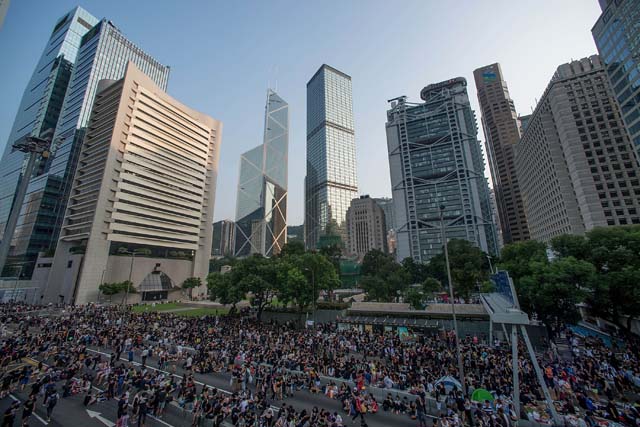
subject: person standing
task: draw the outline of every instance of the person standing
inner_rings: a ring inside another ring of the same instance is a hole
[[[34,395],[31,395],[25,402],[23,406],[22,419],[22,425],[23,427],[27,427],[29,424],[29,419],[33,413],[35,409],[36,400]]]
[[[5,411],[2,423],[2,427],[13,427],[19,405],[19,401],[14,401]]]
[[[52,391],[49,395],[47,399],[47,421],[50,422],[52,413],[59,400],[59,395],[57,391],[54,386]]]

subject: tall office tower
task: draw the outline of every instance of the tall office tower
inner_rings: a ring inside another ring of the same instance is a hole
[[[379,207],[383,210],[385,217],[385,222],[386,228],[385,232],[387,243],[387,251],[390,253],[394,253],[395,247],[395,215],[393,203],[393,198],[374,198],[374,200]]]
[[[221,123],[176,101],[133,63],[129,61],[124,78],[117,81],[102,79],[97,88],[97,94],[78,159],[78,168],[72,181],[70,197],[45,294],[46,301],[58,301],[60,295],[65,302],[84,303],[97,301],[100,283],[110,283],[131,280],[136,290],[133,300],[151,300],[179,297],[178,287],[189,277],[207,278],[212,242],[212,227],[217,173],[221,139]]]
[[[346,248],[348,254],[356,256],[360,259],[364,258],[365,254],[371,250],[377,249],[383,252],[387,252],[387,238],[385,216],[383,209],[371,198],[367,195],[352,200],[346,214],[347,243]]]
[[[288,133],[289,119],[289,105],[276,93],[269,88],[267,95],[265,114],[264,140],[262,144],[242,154],[241,159],[237,199],[235,241],[235,256],[244,256],[257,253],[267,256],[277,255],[286,242],[287,232],[286,222],[287,194]]]
[[[520,134],[522,135],[527,128],[529,123],[530,118],[531,120],[531,115],[525,115],[523,116],[519,116],[518,118],[520,122]]]
[[[640,168],[635,160],[633,146],[625,130],[620,111],[599,56],[593,56],[559,66],[538,104],[520,141],[516,147],[516,166],[527,216],[531,238],[546,242],[561,234],[579,234],[598,226],[640,223]]]
[[[40,168],[41,174],[32,178],[28,188],[26,197],[21,209],[11,246],[10,262],[23,264],[23,273],[30,277],[38,252],[53,248],[56,244],[63,218],[71,184],[75,170],[79,151],[86,130],[99,79],[122,79],[128,61],[132,61],[165,91],[170,68],[161,64],[125,38],[119,30],[109,21],[102,19],[81,37],[74,33],[71,37],[78,43],[77,54],[64,100],[57,122],[51,148],[52,159]]]
[[[470,105],[464,78],[459,77],[425,87],[421,92],[422,103],[408,103],[405,96],[390,100],[391,108],[387,113],[387,139],[397,235],[397,260],[412,257],[415,261],[424,262],[442,252],[441,206],[445,207],[442,213],[447,239],[466,239],[488,253],[497,254],[497,238],[491,212],[488,184],[484,174],[484,164],[474,114]]]
[[[514,147],[520,139],[520,127],[514,104],[509,95],[507,85],[503,77],[500,65],[496,63],[474,70],[474,76],[482,117],[482,122],[486,143],[486,148],[492,179],[502,238],[505,244],[530,239],[523,205],[515,169],[514,158]]]
[[[607,73],[608,79],[617,101],[620,106],[627,131],[634,146],[639,160],[640,160],[640,30],[640,2],[636,0],[599,0],[603,12],[592,29],[592,34]]]
[[[49,136],[56,128],[69,82],[72,67],[76,60],[82,37],[99,21],[80,7],[76,7],[57,21],[50,37],[23,94],[0,164],[0,239],[4,239],[5,230],[11,230],[9,235],[13,234],[9,256],[4,271],[10,275],[15,275],[16,265],[22,267],[23,257],[16,257],[15,254],[27,254],[30,259],[35,259],[38,251],[49,247],[52,228],[49,222],[39,214],[36,206],[25,209],[27,204],[39,204],[41,199],[44,205],[55,205],[56,197],[55,189],[46,192],[43,196],[36,193],[30,188],[22,206],[13,206],[21,202],[15,200],[20,182],[28,177],[22,176],[27,156],[22,152],[14,149],[13,145],[28,136],[42,137]],[[46,164],[43,159],[34,168],[33,176],[38,177],[44,173]],[[37,220],[42,224],[34,233],[22,230],[23,226],[31,225]],[[29,265],[22,269],[25,274],[30,270]],[[13,209],[17,209],[14,215],[10,215]],[[4,267],[0,264],[0,276]],[[16,230],[17,223],[21,230]],[[10,219],[12,224],[6,225]]]
[[[504,245],[504,242],[502,234],[502,229],[500,225],[500,222],[498,213],[498,209],[494,189],[489,189],[489,194],[492,217],[494,224],[496,224],[496,232],[497,236],[498,248],[501,250]]]
[[[327,225],[331,224],[330,229],[338,229],[343,241],[346,241],[345,219],[347,210],[352,200],[358,196],[352,98],[352,85],[350,76],[327,65],[323,64],[307,84],[307,171],[305,181],[305,244],[308,249],[315,249],[318,245],[319,237],[323,235],[327,229]]]
[[[212,251],[212,256],[231,256],[234,252],[234,247],[235,223],[230,220],[221,220],[213,224]]]

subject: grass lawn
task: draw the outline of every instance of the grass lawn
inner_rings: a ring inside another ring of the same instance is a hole
[[[156,304],[155,307],[151,305],[139,305],[133,307],[132,311],[137,313],[150,312],[165,312],[173,310],[179,310],[172,313],[180,316],[193,317],[199,317],[209,315],[223,315],[228,313],[228,308],[221,307],[217,308],[204,307],[200,308],[191,308],[183,303],[169,302],[170,303]]]
[[[154,307],[150,304],[133,306],[132,311],[137,313],[148,312],[154,312],[171,310],[176,309],[183,307],[183,305],[179,303],[173,302],[168,302],[170,303],[156,304]]]
[[[191,310],[187,310],[173,313],[179,316],[192,317],[198,317],[210,315],[223,315],[228,313],[229,309],[224,307],[220,308],[195,308]]]

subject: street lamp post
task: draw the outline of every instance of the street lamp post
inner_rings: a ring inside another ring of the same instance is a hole
[[[445,206],[441,204],[440,209],[440,218],[442,237],[444,248],[445,259],[449,288],[449,295],[452,311],[452,315],[455,335],[458,366],[463,395],[466,395],[466,386],[463,361],[461,352],[455,305],[452,281],[449,261],[448,252],[448,245],[445,230],[444,221],[444,217],[443,217]]]
[[[125,292],[125,302],[128,300],[129,290],[132,283],[131,278],[132,280],[132,273],[134,264],[135,254],[135,253],[136,252],[132,251],[128,253],[131,255],[131,259],[129,275],[128,281]]]
[[[18,271],[18,273],[15,278],[15,282],[13,292],[13,301],[14,303],[17,299],[17,289],[20,278],[22,273],[23,265],[20,265]]]
[[[20,178],[11,209],[5,226],[4,233],[0,247],[0,276],[5,265],[8,256],[13,235],[27,190],[36,162],[39,157],[48,158],[51,141],[33,136],[28,136],[21,139],[12,145],[15,150],[28,154],[28,161],[24,172]]]
[[[316,328],[316,305],[317,299],[316,295],[315,274],[313,269],[311,268],[304,268],[311,273],[312,281],[312,296],[313,300],[312,305],[312,317],[314,329]]]

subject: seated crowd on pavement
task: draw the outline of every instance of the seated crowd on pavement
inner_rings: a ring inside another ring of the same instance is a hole
[[[163,417],[169,405],[189,414],[191,425],[278,426],[339,426],[365,422],[379,411],[394,414],[413,425],[463,426],[511,426],[516,419],[512,401],[511,349],[498,342],[487,343],[477,337],[465,337],[462,342],[468,396],[438,380],[446,376],[458,378],[454,336],[446,333],[412,335],[404,338],[395,333],[339,329],[334,322],[309,329],[295,329],[292,325],[258,321],[246,313],[234,316],[191,318],[168,313],[144,313],[122,312],[120,307],[90,305],[60,308],[55,315],[44,316],[31,312],[38,307],[7,303],[0,306],[3,338],[0,347],[3,398],[12,390],[27,387],[35,400],[41,396],[49,417],[58,399],[80,394],[86,407],[108,399],[118,404],[118,426],[143,425],[147,416]],[[582,339],[567,330],[563,333],[572,351],[569,357],[561,357],[553,347],[538,357],[556,408],[572,424],[591,427],[605,423],[640,426],[640,373],[638,341],[628,337],[625,346],[609,348],[596,338]],[[525,417],[542,422],[549,421],[542,390],[523,344],[520,353],[520,400]],[[323,395],[341,402],[342,411],[323,410],[321,401],[310,410],[293,408],[286,399],[300,392]],[[201,375],[225,376],[227,391],[206,385],[195,378]],[[473,390],[481,388],[489,391],[494,399],[477,402],[469,400]],[[11,371],[9,365],[25,357],[37,362]],[[19,410],[30,415],[28,400]],[[430,402],[435,402],[436,413],[429,413]],[[371,393],[374,388],[385,389],[380,393]]]

